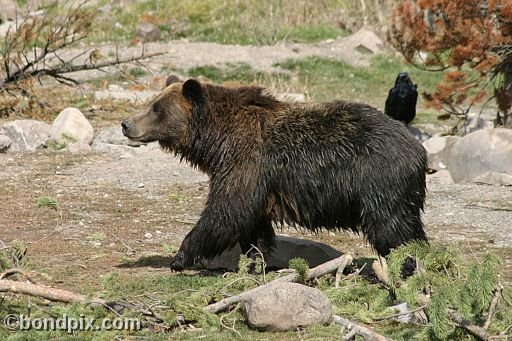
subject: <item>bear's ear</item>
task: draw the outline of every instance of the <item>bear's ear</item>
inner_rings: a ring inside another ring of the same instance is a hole
[[[185,98],[193,102],[193,103],[200,104],[204,101],[203,93],[201,85],[199,82],[193,79],[189,79],[183,84],[182,93]]]

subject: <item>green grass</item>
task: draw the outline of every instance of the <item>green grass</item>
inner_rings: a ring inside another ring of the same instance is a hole
[[[125,300],[139,304],[154,304],[155,309],[163,318],[163,325],[172,325],[178,316],[192,322],[196,329],[185,331],[174,330],[166,331],[148,328],[147,320],[142,319],[144,329],[135,331],[76,331],[72,336],[63,331],[10,331],[0,324],[0,340],[69,340],[73,339],[88,340],[105,340],[144,337],[150,340],[190,340],[200,338],[215,340],[236,338],[238,334],[223,327],[219,318],[224,317],[224,324],[234,327],[242,339],[291,340],[340,340],[340,329],[336,326],[317,326],[298,332],[263,333],[249,329],[241,313],[235,310],[226,317],[227,311],[216,315],[204,312],[203,307],[228,295],[233,295],[254,287],[254,281],[263,281],[262,274],[247,274],[250,259],[242,262],[245,266],[240,272],[226,274],[199,271],[182,273],[160,272],[144,272],[144,267],[151,267],[157,255],[140,257],[137,261],[122,264],[119,269],[103,276],[97,287],[83,288],[84,294],[115,301]],[[449,299],[457,309],[467,308],[466,314],[471,321],[489,306],[490,299],[488,295],[498,280],[499,259],[492,255],[484,255],[482,264],[466,258],[457,250],[437,244],[428,246],[421,243],[412,243],[393,252],[388,260],[390,278],[396,285],[395,293],[400,302],[406,301],[411,309],[423,304],[417,300],[425,285],[432,290],[434,300],[436,294],[445,290],[453,291]],[[390,320],[375,323],[374,318],[391,315],[395,312],[390,307],[396,303],[383,285],[370,283],[362,273],[342,280],[338,289],[334,285],[334,276],[324,276],[308,284],[322,290],[332,302],[334,312],[355,321],[368,324],[370,328],[395,340],[424,339],[431,327],[400,324]],[[3,316],[10,314],[27,314],[27,307],[30,303],[30,317],[61,317],[65,315],[76,318],[81,316],[98,319],[117,317],[104,307],[74,304],[69,305],[61,304],[44,305],[37,299],[29,299],[24,296],[14,299],[9,295],[0,306]],[[512,323],[509,304],[512,293],[507,285],[503,293],[505,299],[500,302],[489,330],[492,334],[499,333]],[[406,280],[399,276],[404,259],[412,254],[417,256],[426,272],[416,274]],[[355,266],[360,268],[364,263],[368,272],[374,259],[355,259]],[[141,315],[127,309],[122,316],[141,319]],[[456,339],[457,331],[448,325],[447,339]],[[308,268],[302,261],[294,260],[294,267],[304,269]],[[266,273],[268,282],[276,277],[276,273]],[[134,268],[137,272],[125,273],[122,268]],[[477,297],[485,298],[479,306],[474,304]]]
[[[257,80],[259,80],[270,75],[252,69],[250,65],[243,63],[238,64],[226,64],[222,69],[215,66],[203,66],[190,69],[185,72],[192,78],[202,77],[206,78],[215,83],[221,83],[227,81],[237,81],[243,83],[251,83]]]
[[[196,41],[207,41],[228,44],[271,44],[284,39],[297,42],[314,42],[346,35],[347,32],[337,27],[336,18],[333,14],[347,7],[346,1],[338,0],[326,0],[321,2],[301,0],[293,1],[250,0],[147,0],[124,6],[115,6],[111,12],[101,15],[97,21],[97,27],[91,35],[92,41],[132,41],[135,37],[135,31],[138,23],[144,21],[153,23],[161,29],[164,40],[169,39],[187,38]]]
[[[40,197],[37,201],[37,206],[40,207],[47,207],[56,210],[59,206],[58,200],[49,196],[42,196],[44,197]]]

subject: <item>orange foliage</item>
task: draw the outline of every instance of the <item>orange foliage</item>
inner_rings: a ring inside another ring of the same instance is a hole
[[[512,0],[399,0],[394,8],[389,36],[389,40],[403,55],[407,60],[419,67],[432,70],[445,70],[447,73],[443,84],[439,84],[435,92],[424,95],[431,106],[438,108],[442,107],[456,113],[465,111],[461,107],[466,100],[471,105],[486,98],[486,92],[481,89],[490,76],[512,70],[512,65],[503,68],[504,63],[512,64]],[[512,98],[512,92],[505,96],[501,90],[499,103]],[[420,52],[427,52],[427,60],[423,61],[418,58]],[[508,84],[497,84],[496,87],[502,89],[512,89]],[[510,108],[510,105],[506,106],[501,103],[499,108]],[[472,77],[467,76],[467,72],[472,72]],[[512,80],[512,76],[502,78]]]

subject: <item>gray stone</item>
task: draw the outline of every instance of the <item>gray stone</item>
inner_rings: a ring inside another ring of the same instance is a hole
[[[456,183],[463,182],[471,182],[477,177],[487,172],[506,173],[512,173],[512,130],[502,128],[480,130],[465,136],[457,141],[453,146],[449,154],[447,167],[453,179]]]
[[[50,135],[51,126],[43,122],[32,120],[15,120],[17,121],[8,122],[3,125],[4,134],[9,137],[12,143],[10,149],[12,151],[35,151],[42,148],[48,140]]]
[[[93,143],[102,143],[107,144],[120,145],[137,146],[144,145],[144,143],[136,142],[137,141],[132,141],[124,136],[122,130],[120,124],[118,127],[112,127],[106,128],[100,131],[94,138]]]
[[[483,184],[503,186],[512,186],[512,173],[509,174],[507,173],[487,172],[483,174],[478,176],[474,179],[474,183],[479,183]]]
[[[99,8],[98,7],[98,12],[106,14],[108,14],[112,12],[112,5],[108,3],[103,6]]]
[[[78,109],[69,107],[61,111],[52,124],[50,140],[66,146],[79,142],[82,147],[86,144],[90,145],[93,139],[94,131],[92,126],[82,113]]]
[[[0,24],[0,37],[5,37],[9,31],[11,31],[15,29],[15,22],[13,21],[5,21]]]
[[[354,50],[359,52],[363,54],[376,54],[381,52],[385,49],[385,44],[383,40],[374,32],[364,27],[345,39],[346,48],[349,50]]]
[[[285,236],[277,236],[276,241],[276,246],[273,251],[265,260],[268,269],[279,269],[288,268],[288,263],[290,259],[297,257],[303,258],[308,262],[310,267],[314,267],[333,259],[341,256],[341,253],[328,245],[313,241]],[[207,266],[210,269],[237,269],[239,260],[241,253],[240,247],[238,246],[229,251],[226,251],[209,262]]]
[[[88,142],[81,140],[83,141],[79,141],[66,145],[68,146],[64,149],[67,151],[74,154],[87,153],[92,151],[92,149],[91,145],[87,143]]]
[[[469,113],[466,117],[466,121],[464,123],[461,128],[462,134],[466,135],[481,129],[492,129],[495,125],[494,121],[495,119],[495,115],[491,116],[487,114],[481,113]]]
[[[150,23],[144,23],[144,22],[139,24],[136,30],[136,37],[142,41],[145,42],[152,42],[160,40],[161,36],[161,33],[159,28],[154,25]]]
[[[432,169],[438,170],[445,169],[448,161],[448,156],[453,146],[460,138],[456,136],[435,136],[423,142],[423,147],[427,150],[428,156],[428,167]]]
[[[415,127],[408,125],[407,124],[407,129],[410,133],[412,135],[418,140],[421,142],[423,142],[431,138],[431,135],[427,133],[424,133],[419,129]]]
[[[260,290],[242,300],[242,311],[250,327],[256,329],[263,331],[280,331],[295,330],[300,327],[307,327],[319,324],[326,324],[330,322],[332,315],[332,305],[328,298],[318,289],[295,283],[280,282],[273,284],[266,290]]]
[[[3,153],[7,151],[10,147],[12,142],[10,138],[8,136],[4,135],[0,135],[0,153]]]
[[[16,2],[11,0],[0,0],[0,18],[2,22],[5,22],[9,20],[15,20],[17,15],[18,15],[18,10],[16,4]]]

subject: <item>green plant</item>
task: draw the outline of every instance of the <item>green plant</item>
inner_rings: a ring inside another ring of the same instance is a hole
[[[58,201],[54,198],[47,196],[43,196],[38,199],[37,202],[38,207],[48,207],[52,209],[58,209],[59,205]]]

